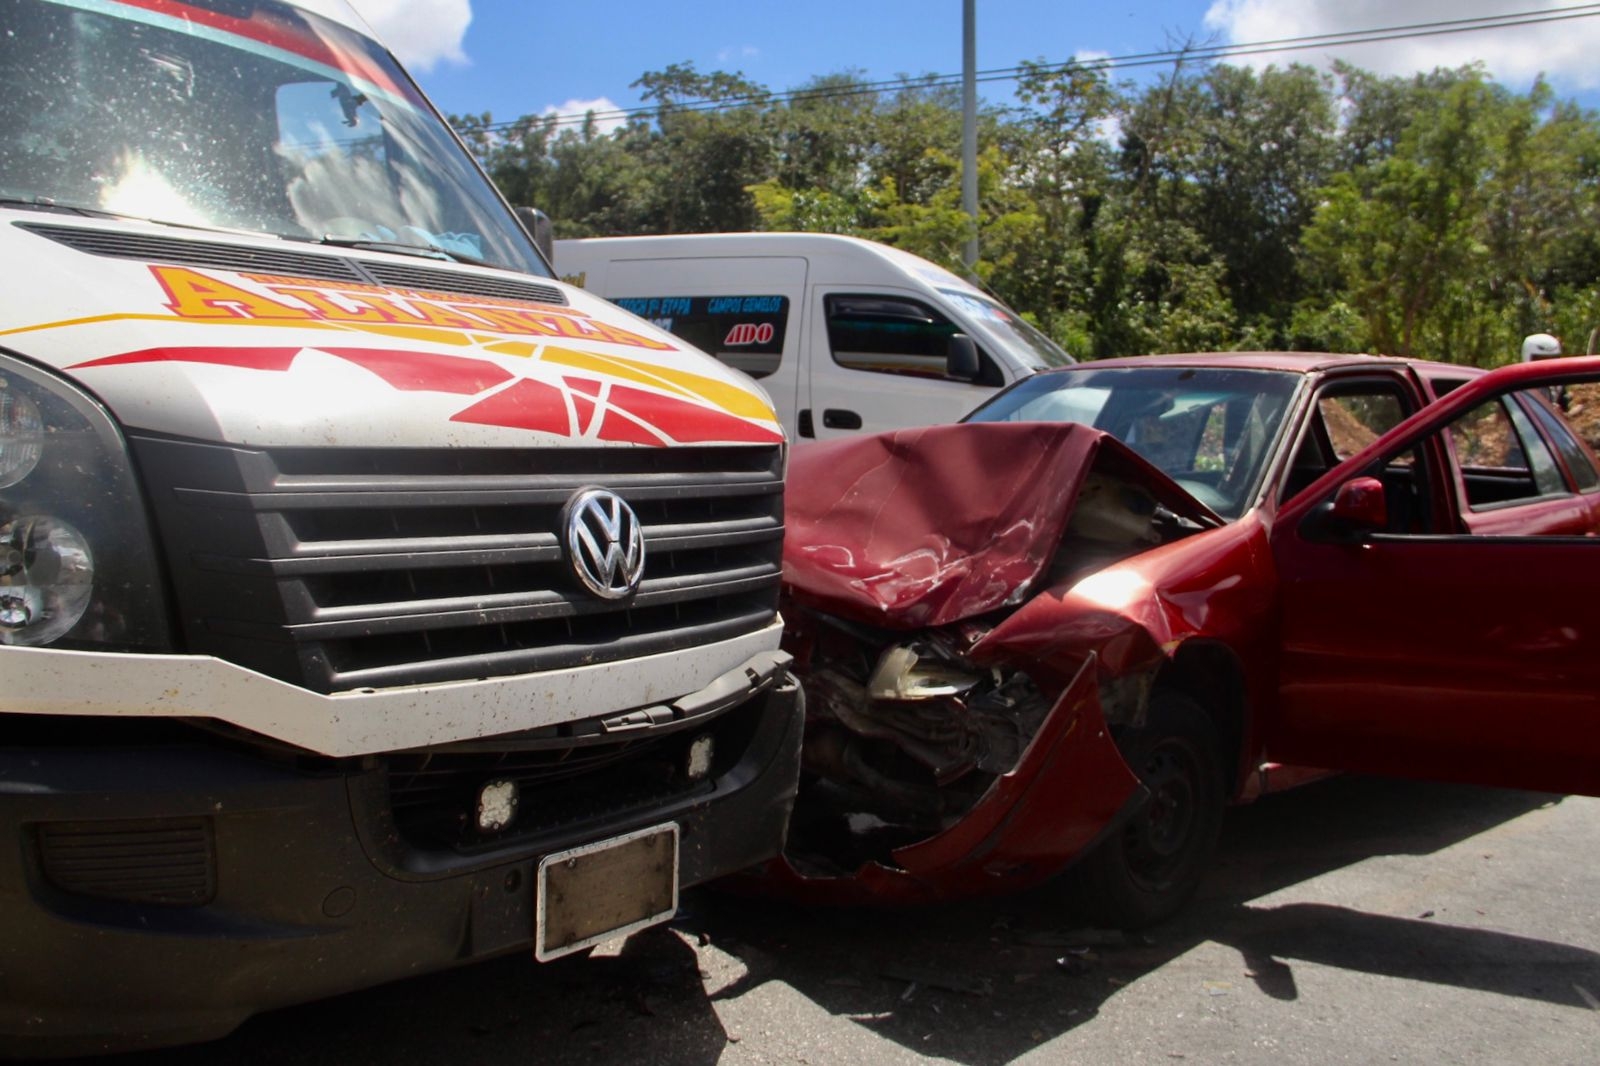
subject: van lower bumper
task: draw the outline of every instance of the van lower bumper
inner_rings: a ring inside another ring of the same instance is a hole
[[[0,848],[0,1057],[62,1056],[193,1042],[225,1035],[253,1013],[512,952],[532,952],[538,863],[544,855],[668,822],[679,826],[679,885],[688,886],[762,862],[782,847],[798,773],[802,709],[797,683],[781,670],[776,680],[718,718],[716,745],[725,753],[693,788],[643,801],[619,801],[540,822],[525,833],[447,846],[400,815],[397,796],[415,797],[411,762],[402,773],[392,759],[309,760],[205,740],[185,744],[0,748],[0,839],[11,842]],[[94,719],[77,719],[73,726],[93,736]]]

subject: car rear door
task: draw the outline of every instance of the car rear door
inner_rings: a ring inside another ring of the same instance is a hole
[[[1564,381],[1600,380],[1600,358],[1508,367],[1463,386],[1400,425],[1286,503],[1273,526],[1272,546],[1280,584],[1281,652],[1277,703],[1261,723],[1268,759],[1336,769],[1600,795],[1600,541],[1594,530],[1563,526],[1553,535],[1547,522],[1551,493],[1530,485],[1531,498],[1494,502],[1495,522],[1477,521],[1454,463],[1462,425],[1502,395]],[[1455,509],[1422,530],[1402,531],[1358,507],[1363,491],[1370,506],[1383,495],[1371,478],[1407,451],[1454,485],[1436,497],[1454,500]]]

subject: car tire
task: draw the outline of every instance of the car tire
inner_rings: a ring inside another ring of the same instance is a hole
[[[1153,691],[1144,728],[1127,731],[1117,740],[1126,760],[1152,794],[1147,803],[1063,876],[1070,905],[1082,918],[1108,928],[1138,929],[1170,918],[1189,901],[1210,865],[1219,836],[1225,801],[1224,773],[1216,729],[1207,713],[1185,694],[1168,688]]]

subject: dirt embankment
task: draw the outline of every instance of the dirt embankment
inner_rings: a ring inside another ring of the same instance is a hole
[[[1593,450],[1600,454],[1600,383],[1572,386],[1569,390],[1569,400],[1566,413],[1569,421]]]

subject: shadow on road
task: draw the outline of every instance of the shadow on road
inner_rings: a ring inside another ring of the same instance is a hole
[[[1193,905],[1175,921],[1141,938],[1080,929],[1047,888],[1017,898],[976,905],[881,913],[779,910],[751,901],[729,901],[702,925],[714,940],[736,953],[741,942],[782,963],[767,979],[784,980],[832,1014],[856,1018],[912,1051],[979,1066],[1009,1062],[1039,1044],[1091,1019],[1116,991],[1208,940],[1238,950],[1241,970],[1268,996],[1297,999],[1293,962],[1302,962],[1580,1007],[1587,1005],[1575,985],[1600,992],[1600,954],[1587,949],[1443,922],[1430,916],[1394,917],[1323,904],[1252,905],[1274,892],[1379,855],[1429,855],[1560,799],[1544,794],[1341,777],[1230,812],[1216,868]]]
[[[774,1035],[725,1025],[724,1017],[754,1015],[736,1000],[793,989],[808,1010],[863,1026],[913,1052],[978,1066],[1004,1063],[1094,1017],[1117,991],[1208,940],[1237,949],[1247,980],[1277,999],[1296,999],[1295,962],[1582,1006],[1578,985],[1600,992],[1600,955],[1587,949],[1447,923],[1430,917],[1401,918],[1317,903],[1258,904],[1277,890],[1376,856],[1431,854],[1560,799],[1544,795],[1342,777],[1230,812],[1216,868],[1193,905],[1178,919],[1142,938],[1080,929],[1047,887],[1017,898],[953,906],[880,911],[809,909],[704,891],[685,894],[685,914],[672,926],[635,935],[614,952],[539,968],[521,955],[261,1016],[219,1044],[115,1059],[118,1066],[412,1063],[529,1064],[714,1064],[732,1043],[749,1040],[757,1051]]]

